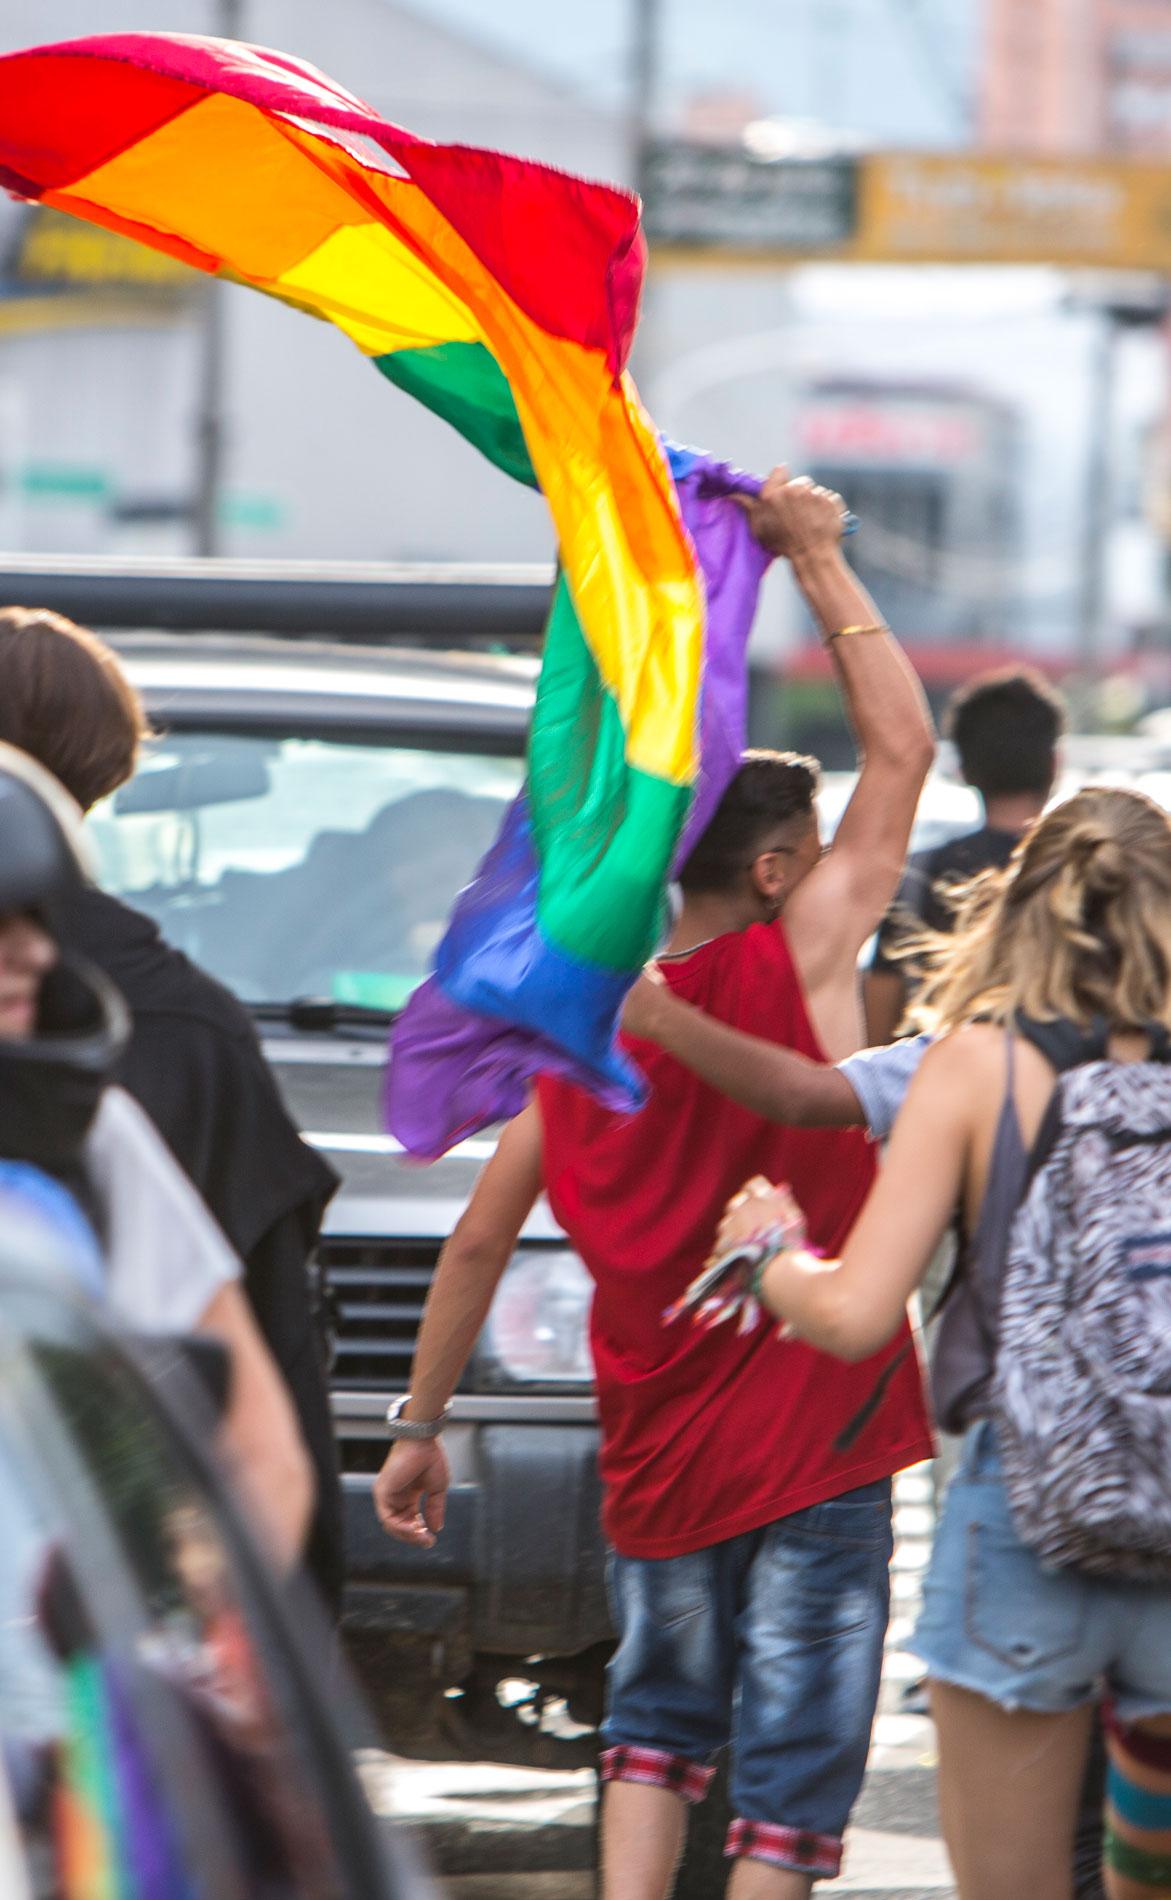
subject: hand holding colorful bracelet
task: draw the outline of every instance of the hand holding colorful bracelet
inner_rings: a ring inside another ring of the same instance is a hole
[[[805,1245],[805,1224],[803,1214],[787,1184],[773,1185],[760,1176],[754,1177],[728,1202],[717,1233],[713,1254],[725,1253],[746,1240],[752,1239],[771,1229],[782,1229],[788,1236],[787,1245],[797,1248]]]
[[[731,1245],[721,1246],[717,1239],[717,1250],[676,1301],[665,1309],[662,1322],[669,1324],[690,1310],[694,1324],[709,1329],[739,1315],[738,1333],[750,1332],[765,1316],[759,1297],[760,1277],[769,1261],[786,1248],[805,1246],[805,1221],[785,1188],[792,1214],[787,1221],[775,1221],[761,1229],[758,1214],[755,1230],[732,1237]],[[754,1215],[765,1197],[756,1198],[757,1183],[753,1183],[736,1198],[737,1204],[749,1205],[750,1197]],[[762,1181],[758,1184],[772,1197],[777,1193]],[[720,1235],[722,1239],[729,1222],[726,1215]]]

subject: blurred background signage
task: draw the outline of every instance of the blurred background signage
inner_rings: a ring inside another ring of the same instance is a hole
[[[907,262],[1034,262],[1131,270],[1171,270],[1171,164],[1127,159],[1028,159],[958,154],[874,154],[863,160],[859,185],[859,219],[852,254],[858,258]]]
[[[1171,165],[1154,161],[1102,158],[1014,158],[961,154],[871,153],[853,156],[761,160],[738,148],[658,140],[648,148],[643,179],[647,236],[658,250],[721,255],[733,252],[777,259],[820,256],[841,261],[1029,263],[1125,270],[1171,271]]]
[[[652,244],[803,253],[837,249],[851,241],[856,227],[856,168],[853,158],[837,157],[777,161],[754,158],[743,146],[720,146],[670,139],[649,142],[644,152],[642,180],[645,230]]]
[[[195,273],[177,261],[100,226],[88,224],[45,206],[25,207],[5,249],[0,267],[0,290],[6,297],[92,294],[172,300],[192,295],[199,283]]]

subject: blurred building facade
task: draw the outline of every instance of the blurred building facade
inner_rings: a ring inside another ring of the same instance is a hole
[[[983,144],[999,150],[1073,154],[1109,151],[1137,156],[1163,157],[1171,154],[1171,10],[1164,0],[987,0],[977,128]]]
[[[1059,664],[1070,648],[1085,576],[1087,456],[1096,429],[1089,391],[1097,330],[1092,313],[1068,311],[1055,274],[1007,292],[1005,272],[806,267],[652,257],[648,302],[633,367],[652,414],[667,432],[758,471],[783,458],[831,476],[864,519],[853,551],[884,607],[922,651],[939,654],[940,676],[1015,648]],[[205,281],[92,228],[0,200],[0,545],[33,551],[186,552],[194,547]],[[545,560],[553,554],[547,513],[539,498],[509,482],[420,406],[387,385],[340,335],[252,292],[225,285],[224,462],[218,525],[222,553],[275,558]],[[630,120],[532,63],[393,0],[239,0],[239,32],[318,64],[389,118],[426,135],[500,147],[603,178],[630,176]],[[1148,503],[1139,462],[1162,470],[1164,363],[1154,337],[1125,338],[1109,425],[1109,511],[1130,535],[1108,589],[1102,645],[1113,654],[1161,617],[1161,583],[1149,557]],[[1039,37],[1075,11],[1062,0],[988,0],[988,49],[1018,31],[1012,57],[1036,86],[1038,65],[1060,60]],[[0,12],[0,50],[92,32],[93,0],[9,0]],[[218,0],[103,0],[103,29],[212,33],[224,16]],[[770,663],[810,637],[781,574],[769,579],[754,650]],[[753,73],[747,93],[716,84],[686,128],[693,139],[728,138],[759,106]],[[1113,22],[1114,71],[1128,46],[1117,33],[1171,32],[1171,6],[1083,0],[1078,17]],[[983,87],[988,119],[993,94],[990,52]],[[1087,122],[1068,108],[1079,138]]]

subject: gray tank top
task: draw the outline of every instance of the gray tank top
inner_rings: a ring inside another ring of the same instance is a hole
[[[1014,1034],[1006,1031],[1006,1086],[997,1124],[984,1196],[975,1228],[970,1237],[961,1232],[955,1282],[941,1313],[931,1372],[932,1395],[937,1422],[947,1432],[962,1433],[975,1420],[986,1415],[995,1358],[1001,1284],[1013,1218],[1023,1196],[1028,1176],[1029,1153],[1023,1141],[1014,1095]]]

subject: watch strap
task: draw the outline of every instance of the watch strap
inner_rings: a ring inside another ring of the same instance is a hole
[[[439,1417],[431,1420],[404,1419],[401,1413],[412,1396],[408,1393],[392,1401],[386,1412],[386,1426],[391,1440],[427,1440],[436,1438],[441,1434],[451,1408],[448,1402]]]

